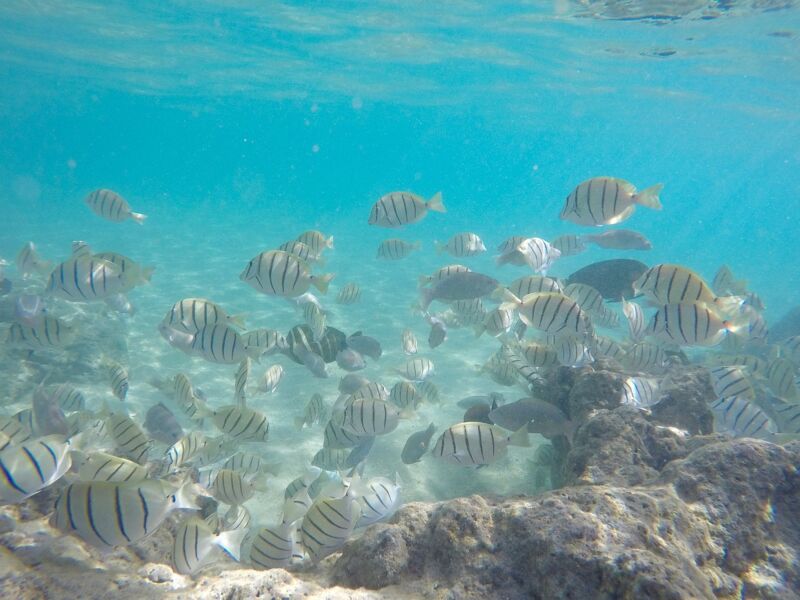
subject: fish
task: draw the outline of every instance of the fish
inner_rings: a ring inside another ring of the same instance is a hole
[[[314,252],[310,246],[302,242],[295,240],[282,243],[277,249],[294,255],[306,262],[311,263],[320,261],[321,257],[319,253]]]
[[[632,184],[624,180],[610,177],[597,177],[581,182],[567,197],[559,218],[579,225],[592,226],[613,225],[627,220],[633,213],[638,204],[655,210],[661,210],[662,206],[659,197],[663,184],[657,184],[638,192]]]
[[[549,292],[556,292],[563,293],[563,289],[560,283],[555,279],[543,276],[533,275],[529,275],[515,280],[506,287],[511,293],[520,298],[532,293]]]
[[[353,469],[357,468],[367,459],[376,438],[375,436],[366,436],[361,439],[357,445],[352,448],[344,461],[343,466],[348,469]]]
[[[317,563],[340,548],[351,536],[362,514],[361,505],[349,492],[340,498],[317,498],[303,518],[300,530],[305,548],[313,563]]]
[[[208,490],[215,499],[225,504],[236,506],[240,505],[252,498],[255,493],[256,489],[253,483],[245,479],[242,474],[236,471],[228,469],[220,469],[217,473],[210,488]]]
[[[346,463],[350,453],[350,449],[336,448],[328,448],[321,448],[312,458],[311,465],[315,466],[327,471],[336,471],[346,468]]]
[[[288,297],[296,297],[306,293],[312,284],[322,293],[327,293],[330,282],[335,274],[312,275],[308,264],[293,254],[278,250],[264,251],[252,259],[240,275],[240,279],[258,291],[268,295]]]
[[[489,424],[493,424],[488,414],[493,410],[493,406],[485,402],[471,406],[466,410],[462,419],[463,422],[481,422]]]
[[[418,349],[418,343],[416,338],[413,332],[408,329],[404,329],[401,336],[401,344],[403,352],[408,355],[412,355],[417,353]]]
[[[447,328],[445,324],[441,319],[428,315],[427,320],[430,325],[430,330],[428,340],[429,347],[433,349],[439,346],[447,340]]]
[[[64,412],[72,412],[84,410],[86,403],[84,395],[81,391],[67,383],[49,385],[44,389],[44,393],[46,393],[52,401],[57,403]]]
[[[386,401],[372,398],[360,398],[352,401],[345,408],[341,418],[340,424],[343,429],[358,436],[367,436],[384,435],[392,432],[399,425],[400,411],[396,406]]]
[[[244,476],[254,476],[266,474],[266,473],[277,474],[279,466],[274,464],[268,464],[261,455],[256,453],[239,451],[226,459],[222,467],[224,469],[229,469],[240,473]]]
[[[450,302],[464,300],[472,300],[488,296],[498,287],[498,281],[492,277],[475,272],[469,271],[455,273],[448,277],[432,284],[430,287],[422,289],[420,303],[422,310],[426,310],[433,300],[438,300],[444,302]]]
[[[434,363],[430,359],[424,358],[412,358],[407,361],[403,368],[395,370],[403,377],[411,381],[423,381],[434,374],[435,370]]]
[[[508,238],[498,245],[497,250],[500,254],[495,257],[495,265],[500,266],[506,264],[510,264],[516,266],[525,266],[526,262],[525,258],[519,250],[519,246],[527,239],[525,236],[513,236]]]
[[[327,378],[328,376],[325,360],[321,356],[302,346],[294,347],[295,354],[299,355],[301,362],[315,377],[322,378]]]
[[[628,368],[635,370],[662,370],[667,361],[666,354],[661,346],[647,342],[640,342],[628,348],[625,358],[625,363]]]
[[[382,349],[380,342],[376,339],[370,336],[363,335],[361,331],[357,331],[348,337],[346,343],[348,347],[358,352],[375,360],[381,359]]]
[[[309,327],[315,340],[319,340],[324,334],[326,326],[326,316],[318,306],[312,303],[306,303],[303,307],[303,311],[305,322]]]
[[[102,252],[93,254],[94,258],[105,260],[115,265],[119,269],[123,287],[121,292],[127,292],[140,285],[150,284],[155,267],[151,266],[142,266],[126,256],[115,252]]]
[[[242,556],[247,558],[247,562],[253,567],[261,569],[268,569],[281,568],[289,566],[295,553],[296,542],[295,535],[295,526],[291,523],[287,523],[274,527],[263,527],[255,532]]]
[[[246,388],[252,361],[247,356],[240,364],[236,372],[234,380],[234,401],[240,406],[246,406]]]
[[[148,478],[149,474],[147,468],[132,461],[103,452],[96,451],[85,455],[78,465],[78,481],[96,481],[117,482],[138,483]]]
[[[714,431],[728,433],[735,437],[768,438],[777,433],[778,429],[774,421],[754,403],[736,396],[724,397],[708,404],[714,417]]]
[[[620,403],[642,409],[647,409],[658,403],[662,399],[659,395],[659,382],[657,379],[644,377],[628,377],[623,382],[623,388]]]
[[[269,422],[266,415],[252,408],[245,406],[232,405],[223,407],[213,413],[212,422],[220,431],[230,437],[241,441],[266,442],[268,437],[269,429]]]
[[[325,331],[321,339],[315,341],[310,328],[305,324],[294,326],[285,337],[287,347],[283,352],[297,363],[304,364],[303,358],[308,351],[321,357],[325,363],[334,362],[337,352],[345,347],[347,336],[342,332],[330,326],[326,327]]]
[[[111,413],[106,420],[110,435],[116,447],[124,456],[129,458],[140,464],[146,462],[148,454],[153,444],[153,440],[147,437],[137,423],[126,414],[122,413]]]
[[[554,335],[569,335],[581,338],[593,337],[593,329],[589,315],[583,311],[577,302],[568,296],[555,292],[529,294],[521,300],[505,289],[504,297],[507,301],[500,305],[503,308],[516,310],[521,320],[527,325]]]
[[[645,334],[651,336],[662,342],[673,343],[684,346],[713,346],[719,344],[728,333],[735,333],[741,328],[736,323],[722,319],[704,304],[695,302],[693,303],[680,303],[664,305],[653,315]]]
[[[506,435],[505,431],[496,426],[478,422],[462,422],[454,425],[446,429],[439,437],[431,452],[437,458],[449,463],[467,467],[478,467],[491,464],[504,455],[508,445],[512,445],[525,447],[529,446],[527,424],[510,436]]]
[[[559,362],[559,357],[557,351],[550,346],[536,342],[527,342],[520,345],[519,350],[526,363],[532,367],[545,368],[556,366]]]
[[[241,541],[246,534],[247,530],[231,530],[217,533],[202,519],[196,516],[190,516],[179,524],[174,537],[172,557],[175,568],[177,572],[185,575],[194,573],[209,563],[215,548],[220,548],[233,558],[238,561]]]
[[[14,445],[18,445],[26,442],[33,437],[33,434],[30,427],[20,422],[15,417],[10,417],[0,416],[0,432],[8,438],[10,444]]]
[[[515,431],[527,426],[528,433],[538,433],[549,439],[565,434],[570,440],[577,425],[568,419],[567,415],[556,406],[548,402],[532,398],[523,398],[514,402],[508,403],[498,407],[489,413],[489,417],[494,424],[510,431]]]
[[[515,311],[512,309],[500,307],[488,312],[483,322],[475,327],[475,336],[480,337],[483,333],[487,333],[493,337],[498,337],[507,334],[515,322]]]
[[[353,304],[357,302],[361,299],[361,290],[359,285],[351,281],[341,288],[337,296],[336,301],[338,304],[347,305]]]
[[[793,364],[790,360],[783,358],[778,358],[771,361],[768,367],[766,375],[768,385],[770,389],[775,395],[784,400],[796,400],[798,396],[797,386],[795,382],[796,370]]]
[[[401,488],[401,483],[398,473],[393,481],[385,477],[372,477],[366,482],[357,482],[358,489],[354,495],[361,508],[361,515],[356,525],[357,528],[365,527],[377,522],[389,520],[399,508],[402,503],[400,494]]]
[[[47,276],[53,271],[53,262],[45,260],[40,257],[33,242],[27,242],[21,249],[17,255],[16,260],[16,264],[18,272],[25,280],[32,275]]]
[[[618,343],[614,340],[610,338],[602,336],[597,336],[595,342],[594,350],[598,358],[602,357],[603,358],[619,361],[623,360],[626,354],[626,350]]]
[[[435,424],[431,423],[426,429],[412,433],[407,439],[401,452],[401,459],[404,464],[413,464],[419,462],[424,454],[428,451],[432,437],[436,430]]]
[[[540,273],[544,276],[551,266],[561,255],[560,251],[552,246],[550,243],[540,238],[535,237],[524,240],[517,249],[517,250],[523,257],[527,265],[536,272]]]
[[[633,284],[636,293],[642,293],[650,300],[658,305],[701,303],[724,314],[731,314],[737,312],[745,299],[735,296],[718,297],[707,283],[695,272],[685,267],[669,264],[658,264],[644,272]]]
[[[122,402],[126,399],[129,388],[129,379],[127,370],[121,365],[110,360],[106,365],[108,369],[110,377],[110,383],[112,394]]]
[[[58,434],[68,438],[70,429],[63,411],[58,400],[48,393],[41,383],[34,391],[32,399],[32,406],[33,418],[37,435],[42,436]]]
[[[221,324],[207,325],[192,335],[190,348],[193,355],[201,357],[210,362],[221,364],[233,364],[240,363],[248,356],[257,361],[261,354],[260,348],[247,346],[242,337],[237,331],[227,325]]]
[[[605,249],[634,250],[648,251],[652,249],[652,243],[643,235],[635,231],[623,229],[617,229],[604,232],[601,234],[585,234],[580,236],[580,240],[585,243],[591,243]]]
[[[486,251],[486,247],[479,236],[470,232],[457,233],[444,245],[436,241],[436,249],[439,254],[446,252],[455,257],[466,257],[475,256]]]
[[[69,301],[78,302],[89,302],[105,300],[123,292],[125,282],[118,266],[106,260],[96,258],[90,255],[79,255],[57,265],[49,276],[45,290],[46,294]]]
[[[19,503],[59,480],[71,468],[70,444],[63,435],[44,436],[14,443],[12,436],[5,432],[12,444],[0,451],[0,505]]]
[[[422,287],[431,283],[435,283],[447,278],[455,273],[468,272],[471,270],[467,267],[462,265],[455,264],[453,265],[448,265],[439,269],[432,274],[427,276],[424,275],[419,277],[419,286]]]
[[[393,386],[390,392],[389,401],[402,410],[410,409],[414,411],[421,401],[421,397],[415,386],[411,383],[407,381],[400,381]]]
[[[208,442],[207,438],[203,433],[196,431],[192,431],[187,434],[182,436],[171,445],[167,450],[165,455],[166,459],[166,465],[169,472],[175,471],[185,465],[193,463],[200,454]]]
[[[439,390],[435,384],[428,380],[417,383],[416,387],[421,396],[424,401],[434,404],[438,404],[440,400]]]
[[[622,299],[632,299],[638,294],[634,289],[633,284],[640,276],[648,270],[647,266],[638,261],[627,259],[612,259],[591,264],[574,273],[566,280],[566,284],[577,283],[583,283],[591,286],[598,290],[605,299],[618,301]]]
[[[715,394],[719,398],[728,398],[733,396],[737,396],[748,401],[752,401],[756,399],[756,392],[746,373],[741,367],[735,366],[720,366],[714,368],[708,369],[711,379]]]
[[[310,247],[312,251],[319,257],[325,249],[334,249],[334,237],[332,236],[326,237],[322,232],[314,230],[310,230],[302,233],[296,239]]]
[[[285,337],[279,332],[275,330],[265,328],[261,328],[244,333],[242,337],[247,347],[258,348],[262,354],[272,354],[276,352],[282,352],[288,350],[288,344]]]
[[[731,295],[742,296],[747,295],[747,282],[744,280],[737,280],[730,269],[727,265],[722,265],[716,273],[711,286],[715,294],[719,296]]]
[[[237,315],[229,315],[218,305],[210,300],[199,298],[187,298],[177,301],[161,321],[171,328],[188,333],[195,333],[208,326],[221,325],[226,325],[240,329],[244,328],[244,317]]]
[[[339,367],[347,371],[357,371],[363,369],[367,366],[362,355],[352,348],[344,348],[337,353],[336,362]]]
[[[78,332],[57,317],[41,316],[32,326],[17,322],[12,324],[6,333],[5,343],[14,346],[24,347],[32,350],[41,349],[57,349],[69,346],[75,341]]]
[[[320,393],[314,393],[306,406],[302,417],[296,417],[294,420],[296,428],[299,430],[306,426],[312,426],[323,422],[327,419],[328,410]]]
[[[594,357],[590,348],[580,339],[568,335],[557,337],[553,340],[553,346],[557,353],[559,362],[562,366],[571,367],[580,367],[589,365],[594,362]]]
[[[394,238],[385,240],[379,245],[376,256],[378,258],[389,260],[399,260],[408,257],[412,252],[421,249],[421,242],[417,241],[412,243],[408,243],[400,239]]]
[[[281,523],[284,524],[294,523],[303,518],[313,502],[309,492],[308,486],[301,488],[293,495],[285,499],[282,512]]]
[[[411,192],[392,192],[383,196],[373,204],[368,220],[368,224],[388,228],[398,228],[405,225],[419,222],[431,211],[443,213],[447,212],[442,200],[442,192],[437,192],[430,200],[426,201],[421,197]]]
[[[284,368],[280,365],[273,365],[267,368],[262,379],[261,392],[274,393],[282,380],[284,375]]]
[[[359,375],[349,374],[342,377],[338,385],[338,391],[343,394],[348,395],[352,394],[370,383],[369,380]]]
[[[175,416],[162,402],[152,405],[145,415],[144,427],[150,436],[157,441],[168,445],[172,445],[183,436],[183,430]]]
[[[15,316],[17,321],[30,327],[34,326],[39,322],[40,318],[47,313],[44,300],[41,296],[30,294],[22,294],[15,300]]]
[[[212,412],[203,400],[197,396],[187,376],[183,373],[179,373],[173,378],[172,389],[174,399],[183,413],[189,418],[193,420],[200,420],[212,414]]]
[[[152,479],[134,483],[93,481],[72,483],[62,490],[55,503],[55,511],[51,518],[51,525],[63,531],[76,535],[92,546],[106,549],[138,542],[156,531],[172,511],[178,509],[198,510],[194,485],[190,482],[177,486],[161,480]]]
[[[643,339],[645,330],[645,323],[644,314],[640,306],[636,303],[627,301],[623,297],[622,302],[622,309],[628,323],[629,336],[632,342],[639,342]]]
[[[564,257],[569,256],[573,256],[584,252],[587,248],[584,243],[585,236],[580,236],[573,234],[565,234],[554,239],[551,243],[552,247],[556,249],[560,252],[560,256]]]
[[[108,189],[97,189],[87,195],[83,202],[97,215],[107,220],[114,222],[121,222],[130,219],[142,225],[147,217],[144,214],[133,212],[127,201],[117,193]]]
[[[503,394],[494,392],[484,395],[480,395],[470,396],[462,399],[457,402],[457,406],[464,409],[468,409],[474,406],[497,404],[498,406],[505,403],[505,399]]]

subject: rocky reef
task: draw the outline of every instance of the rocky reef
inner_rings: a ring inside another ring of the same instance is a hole
[[[25,504],[0,509],[0,589],[5,597],[24,598],[325,598],[682,599],[743,598],[786,599],[800,597],[800,568],[796,549],[800,547],[800,441],[781,446],[752,439],[731,440],[711,433],[705,402],[708,390],[699,372],[683,369],[663,391],[665,406],[649,414],[618,404],[618,374],[590,370],[556,374],[550,399],[580,424],[572,440],[553,439],[557,457],[552,467],[563,487],[539,495],[509,498],[467,497],[439,503],[408,503],[388,523],[376,524],[321,564],[296,570],[252,571],[229,562],[206,569],[194,579],[178,575],[169,567],[170,529],[165,527],[142,544],[103,555],[49,528],[44,513],[48,498],[35,498]]]

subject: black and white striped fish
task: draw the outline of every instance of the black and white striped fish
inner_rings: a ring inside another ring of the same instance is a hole
[[[114,362],[110,362],[107,364],[109,371],[111,388],[113,395],[121,401],[126,399],[129,388],[129,380],[127,370],[120,364]]]
[[[513,309],[498,307],[488,312],[482,322],[474,327],[476,337],[480,337],[485,332],[494,337],[502,336],[508,333],[515,321],[515,312]]]
[[[125,282],[118,266],[108,261],[88,255],[80,255],[63,262],[56,266],[50,275],[45,291],[49,294],[69,301],[82,302],[102,301],[122,293],[125,288]]]
[[[142,464],[146,461],[149,451],[153,444],[153,440],[149,439],[136,422],[127,415],[122,413],[112,414],[106,420],[111,437],[115,444],[117,449],[127,457],[136,462]]]
[[[534,275],[529,275],[515,280],[506,287],[511,293],[520,298],[532,293],[553,292],[563,293],[563,289],[557,280],[549,277]]]
[[[416,337],[412,331],[408,329],[404,329],[401,336],[401,345],[404,353],[408,355],[412,355],[417,353],[418,349],[418,343]]]
[[[321,423],[327,418],[328,409],[324,402],[322,395],[318,393],[314,393],[304,409],[304,413],[302,417],[296,417],[294,421],[297,429],[301,429],[305,426],[310,426]]]
[[[421,221],[427,214],[431,210],[442,213],[446,212],[442,199],[441,192],[438,192],[427,202],[421,197],[412,192],[389,192],[373,204],[367,224],[390,228],[396,228]]]
[[[411,381],[418,382],[423,381],[435,374],[435,367],[433,361],[427,358],[413,358],[407,361],[405,365],[401,369],[397,369],[398,374]]]
[[[268,393],[274,393],[282,380],[284,375],[284,368],[280,365],[272,365],[266,369],[261,384],[261,391]]]
[[[303,518],[313,502],[307,486],[299,489],[291,496],[285,499],[282,512],[281,522],[285,524],[288,523],[293,523]]]
[[[273,527],[265,527],[257,530],[249,541],[244,543],[242,556],[252,567],[260,569],[267,569],[282,568],[290,565],[296,552],[296,528],[291,522]]]
[[[235,375],[234,384],[234,401],[240,406],[246,406],[246,387],[251,365],[250,357],[246,357],[240,364]]]
[[[6,436],[11,444],[18,445],[27,441],[33,436],[31,428],[18,420],[12,416],[8,417],[4,416],[0,416],[0,432]]]
[[[620,361],[624,359],[626,352],[622,346],[613,339],[603,336],[597,336],[595,346],[595,352],[598,358],[600,357]]]
[[[265,328],[261,328],[246,333],[242,336],[248,348],[254,347],[259,349],[262,354],[271,354],[278,351],[286,350],[288,346],[286,339],[281,333],[275,330]]]
[[[136,483],[146,480],[149,474],[147,468],[132,461],[103,452],[97,451],[84,455],[78,467],[78,481],[99,481]]]
[[[434,456],[446,462],[467,467],[478,467],[492,463],[505,454],[508,445],[529,446],[527,424],[518,431],[509,436],[506,431],[496,426],[481,422],[464,422],[449,427],[442,433],[431,451]]]
[[[471,270],[465,266],[456,264],[454,265],[448,265],[439,269],[429,276],[424,275],[419,277],[419,283],[420,287],[443,280],[454,274],[462,272],[470,272]]]
[[[639,192],[632,184],[624,180],[610,177],[596,177],[580,183],[567,197],[560,215],[561,220],[567,220],[579,225],[591,226],[612,225],[625,221],[632,215],[637,204],[656,210],[661,210],[659,195],[663,184],[657,184]]]
[[[399,260],[405,258],[415,251],[421,249],[421,242],[417,242],[409,243],[397,238],[393,238],[385,240],[379,245],[376,256],[378,258],[388,260]]]
[[[743,298],[735,296],[728,296],[718,297],[711,288],[697,273],[683,266],[671,264],[658,264],[645,271],[633,284],[634,294],[643,293],[649,300],[659,305],[700,303],[725,315],[733,314],[742,306]]]
[[[467,257],[474,256],[486,251],[486,247],[480,237],[476,234],[469,232],[464,232],[453,235],[447,243],[443,245],[436,241],[436,249],[439,254],[446,252],[455,257]]]
[[[755,390],[746,373],[741,367],[735,366],[721,366],[708,369],[711,379],[715,394],[719,399],[737,396],[746,400],[751,401],[755,400],[756,396]]]
[[[326,447],[319,450],[312,459],[311,465],[327,471],[336,471],[343,470],[346,466],[347,460],[350,454],[350,450],[337,448]]]
[[[592,315],[602,315],[605,311],[604,301],[600,292],[593,287],[585,284],[578,283],[574,283],[566,286],[563,293],[575,300],[584,311]]]
[[[427,402],[434,404],[438,404],[441,400],[438,388],[433,382],[426,380],[427,381],[420,382],[416,384],[417,389],[422,399]]]
[[[647,409],[659,402],[661,398],[658,394],[659,388],[659,382],[657,379],[644,377],[629,377],[624,380],[621,401],[622,404],[631,406],[642,409]]]
[[[745,437],[768,438],[777,432],[777,427],[773,420],[753,402],[737,396],[731,396],[716,400],[709,405],[714,417],[714,431],[728,433],[736,437]]]
[[[540,273],[544,276],[552,265],[561,255],[560,251],[554,247],[547,241],[537,237],[524,239],[517,248],[517,252],[521,254],[526,264],[535,272]]]
[[[306,303],[303,307],[304,320],[309,327],[316,341],[320,340],[324,334],[326,327],[326,315],[315,303]]]
[[[264,251],[250,260],[244,271],[240,274],[240,279],[255,289],[265,294],[286,297],[296,297],[305,294],[312,284],[322,293],[326,293],[330,282],[333,278],[334,274],[312,275],[309,264],[294,255],[280,250]]]
[[[355,527],[361,528],[380,521],[387,521],[398,510],[401,504],[400,492],[401,488],[401,482],[398,474],[395,474],[395,480],[393,481],[385,477],[374,477],[365,482],[359,482],[356,487],[356,498],[361,507],[361,515]]]
[[[277,248],[278,249],[295,255],[304,261],[310,263],[320,260],[320,255],[312,250],[311,247],[304,243],[297,240],[293,240],[284,243]]]
[[[683,346],[713,346],[719,344],[726,335],[738,331],[739,326],[729,321],[724,320],[703,303],[690,303],[668,304],[659,308],[657,312],[653,315],[645,333],[662,342],[673,343]]]
[[[54,384],[46,387],[45,392],[51,401],[58,404],[61,409],[65,412],[73,412],[85,409],[85,398],[81,391],[66,383]]]
[[[175,303],[163,319],[163,323],[174,329],[188,333],[195,333],[208,326],[219,325],[227,325],[240,328],[244,328],[244,317],[236,315],[229,315],[218,305],[212,301],[200,298],[185,298]]]
[[[313,562],[318,562],[342,547],[352,534],[361,516],[361,505],[349,493],[340,498],[318,498],[312,505],[302,520],[301,531],[303,545]]]
[[[103,482],[75,482],[64,488],[55,503],[55,510],[50,523],[57,528],[76,535],[91,545],[105,549],[137,542],[156,531],[174,509],[198,509],[192,483],[176,486],[161,480],[148,479],[137,483]]]
[[[179,373],[173,378],[173,387],[174,399],[183,413],[189,418],[195,420],[202,420],[205,416],[210,416],[212,412],[203,400],[196,395],[194,391],[191,383],[185,374]]]
[[[336,301],[338,304],[349,305],[358,302],[361,298],[361,290],[358,284],[350,282],[341,288],[337,296]]]
[[[222,364],[231,364],[240,363],[249,356],[257,360],[261,353],[260,349],[247,346],[239,333],[227,325],[218,324],[216,325],[207,325],[194,334],[191,345],[191,350],[194,355],[199,356],[211,362]]]
[[[175,568],[180,574],[192,574],[211,562],[215,548],[220,548],[233,558],[238,561],[240,547],[242,539],[246,534],[246,530],[230,530],[216,533],[208,523],[199,517],[191,515],[179,524],[174,537],[172,557]]]
[[[169,471],[171,472],[191,463],[198,457],[206,445],[208,438],[202,433],[198,431],[191,431],[182,437],[166,450],[166,464]]]
[[[582,367],[590,364],[594,362],[594,357],[590,348],[586,345],[582,339],[567,335],[568,336],[556,336],[553,342],[553,346],[558,356],[558,361],[562,366],[571,367]]]
[[[572,256],[584,252],[587,248],[580,236],[573,234],[565,234],[554,239],[551,243],[553,247],[560,251],[562,257]]]
[[[639,304],[628,301],[622,298],[622,309],[628,323],[629,337],[635,343],[639,342],[644,338],[645,328],[645,321],[644,314]]]
[[[633,370],[659,372],[663,370],[666,364],[666,354],[661,346],[647,342],[640,342],[628,348],[625,357],[625,363],[627,367]]]
[[[25,441],[10,445],[0,451],[0,504],[13,504],[18,503],[35,494],[59,480],[71,467],[70,443],[61,435],[52,435]]]
[[[389,400],[401,410],[414,410],[421,401],[421,396],[412,382],[405,381],[395,383],[390,392]]]
[[[127,256],[114,252],[102,252],[93,254],[94,257],[100,259],[108,261],[118,267],[123,284],[122,293],[127,292],[139,285],[150,283],[155,267],[149,266],[142,266]]]
[[[577,302],[568,296],[557,292],[539,293],[530,294],[520,299],[506,290],[503,297],[509,301],[501,305],[505,308],[512,308],[516,309],[521,320],[527,325],[553,335],[569,335],[577,337],[593,337],[593,329],[589,315],[583,311]]]
[[[75,340],[76,334],[75,330],[56,317],[41,315],[33,322],[29,324],[18,322],[13,323],[6,333],[5,341],[8,345],[22,347],[33,350],[62,348],[70,345]]]
[[[266,415],[249,407],[242,407],[235,405],[220,408],[214,413],[211,420],[218,429],[230,437],[242,441],[266,442],[269,431],[269,423]]]
[[[40,275],[45,276],[50,274],[53,269],[53,263],[43,259],[39,256],[34,243],[28,241],[21,249],[16,258],[16,264],[18,272],[22,277],[26,279],[31,275]]]
[[[144,214],[133,212],[127,201],[117,193],[108,189],[99,189],[88,194],[84,201],[95,214],[113,222],[120,222],[131,219],[139,224],[143,224],[146,218]]]
[[[262,455],[251,452],[246,452],[240,451],[229,457],[223,464],[222,468],[236,471],[241,473],[245,476],[251,476],[262,475],[268,472],[275,471],[275,465],[270,465],[266,463]]]
[[[240,472],[229,469],[221,469],[217,471],[211,486],[208,490],[217,501],[230,505],[240,505],[252,498],[255,492],[255,487],[253,483],[245,479]]]
[[[520,346],[519,350],[527,363],[532,367],[545,368],[554,366],[558,364],[558,353],[553,349],[550,346],[536,342],[526,342]]]
[[[506,239],[498,245],[497,250],[500,254],[495,257],[495,263],[498,267],[504,264],[510,264],[516,266],[526,266],[526,260],[524,256],[518,249],[520,245],[528,238],[525,236],[513,236]]]
[[[397,407],[383,400],[371,399],[357,399],[349,403],[345,408],[342,416],[341,425],[342,429],[360,436],[367,436],[384,435],[392,432],[397,428],[400,417],[400,412]]]
[[[360,444],[363,440],[364,436],[358,435],[344,428],[341,423],[343,414],[339,413],[330,418],[324,430],[323,437],[323,447],[335,450],[352,448]]]
[[[790,360],[783,358],[777,358],[770,362],[766,375],[769,387],[775,395],[784,400],[795,400],[798,396],[797,384],[795,383],[796,371],[794,364]]]
[[[319,257],[325,249],[334,249],[334,240],[333,236],[326,237],[322,232],[314,230],[308,230],[299,235],[296,239],[310,247],[313,253],[314,253]]]

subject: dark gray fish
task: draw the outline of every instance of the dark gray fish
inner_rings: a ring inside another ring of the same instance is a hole
[[[306,355],[302,350],[307,350],[321,357],[325,363],[335,362],[337,352],[346,346],[346,334],[332,327],[326,327],[321,337],[316,341],[310,327],[305,324],[300,324],[291,329],[286,337],[286,349],[281,351],[299,364],[304,364],[302,357]]]
[[[167,406],[160,402],[147,411],[144,423],[144,427],[152,438],[160,442],[171,446],[183,437],[183,431],[181,426],[174,415]]]
[[[321,356],[302,346],[299,346],[294,349],[300,359],[300,361],[315,377],[322,378],[327,378],[328,374],[326,368],[325,360]]]
[[[448,277],[437,282],[421,291],[421,308],[425,311],[433,300],[438,300],[448,302],[462,300],[470,300],[484,297],[492,293],[498,286],[498,281],[491,277],[476,272],[468,271],[455,273]]]
[[[493,409],[488,403],[481,403],[472,406],[465,411],[462,422],[481,422],[489,424],[494,424],[488,416]]]
[[[352,394],[366,385],[370,383],[370,380],[361,376],[353,374],[348,374],[341,378],[338,387],[340,393],[348,395]]]
[[[538,433],[549,439],[563,434],[571,438],[575,426],[559,408],[547,402],[531,398],[524,398],[517,401],[499,407],[489,412],[489,417],[493,423],[511,431],[516,431],[528,423],[528,432],[533,433]]]
[[[349,372],[361,370],[367,366],[362,355],[352,348],[344,348],[337,353],[336,362],[339,367]]]
[[[382,349],[379,341],[372,337],[364,335],[359,331],[347,338],[347,346],[352,349],[363,355],[371,358],[374,360],[378,360],[382,354]]]
[[[437,347],[446,341],[447,337],[447,329],[443,321],[435,317],[429,317],[427,321],[431,324],[431,329],[428,338],[429,345],[432,349]]]
[[[648,250],[652,249],[652,243],[643,235],[635,231],[623,229],[615,229],[599,234],[588,234],[581,236],[581,241],[593,243],[602,248],[609,249],[636,250]]]
[[[407,440],[401,453],[401,459],[404,464],[412,464],[420,461],[423,455],[427,452],[433,435],[436,429],[434,423],[431,423],[427,429],[411,434]]]
[[[354,468],[367,459],[375,440],[375,436],[369,436],[362,439],[351,451],[345,460],[344,465],[349,468]]]
[[[500,393],[493,392],[486,395],[480,395],[472,396],[458,400],[457,405],[462,408],[467,409],[483,403],[489,405],[496,403],[497,405],[501,405],[505,403],[505,397]]]
[[[591,264],[574,273],[568,278],[566,284],[580,283],[591,286],[600,292],[603,298],[618,301],[622,298],[629,299],[634,298],[633,283],[649,268],[644,264],[636,260],[626,259],[612,259]]]
[[[41,385],[34,391],[32,405],[33,417],[36,427],[36,431],[37,435],[42,436],[56,434],[69,436],[70,427],[62,410],[58,402],[48,395]]]

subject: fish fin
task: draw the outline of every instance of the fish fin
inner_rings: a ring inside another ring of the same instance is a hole
[[[228,321],[232,324],[241,329],[246,329],[245,322],[246,314],[241,314],[239,315],[232,315],[228,317]]]
[[[326,240],[325,244],[327,248],[334,249],[334,236],[332,235]]]
[[[200,507],[197,503],[197,498],[202,495],[209,495],[200,486],[189,479],[187,479],[177,490],[174,494],[176,508],[181,509],[200,510]]]
[[[244,528],[245,529],[231,530],[223,532],[218,535],[215,543],[232,558],[238,562],[240,559],[240,551],[243,539],[248,533],[250,529]]]
[[[527,423],[511,435],[508,439],[508,444],[511,445],[523,447],[529,447],[530,443],[528,433],[528,425]]]
[[[328,290],[330,282],[335,278],[335,274],[327,274],[322,275],[313,277],[312,282],[313,284],[321,293],[326,294]]]
[[[156,268],[155,266],[145,266],[141,268],[140,275],[140,279],[142,283],[150,283],[153,274]]]
[[[636,203],[629,206],[619,214],[603,223],[605,225],[614,225],[622,222],[628,219],[634,212],[636,207]]]
[[[142,225],[147,217],[148,216],[143,214],[130,211],[130,217],[139,224]]]
[[[442,192],[438,192],[426,203],[427,209],[442,213],[446,213],[447,211],[443,203],[442,198]]]
[[[659,194],[664,185],[659,183],[643,190],[635,195],[633,200],[637,204],[656,210],[660,210],[663,208],[659,198]]]

